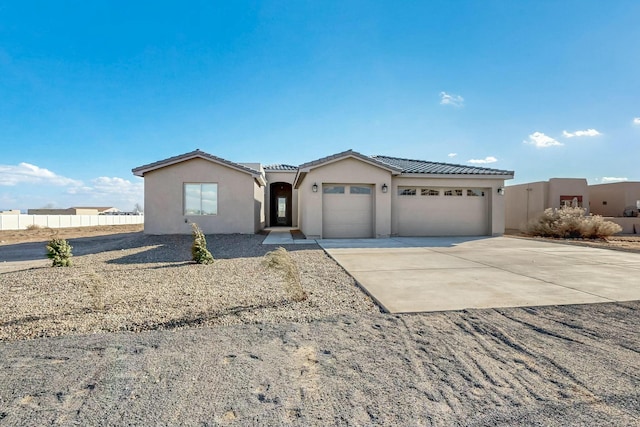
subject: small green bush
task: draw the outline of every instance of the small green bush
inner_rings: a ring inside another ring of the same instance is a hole
[[[542,215],[528,223],[525,231],[529,234],[534,236],[564,238],[583,238],[588,239],[605,238],[614,234],[618,233],[623,230],[619,225],[610,221],[605,221],[600,215],[585,215],[587,209],[576,207],[563,207],[560,209],[546,209]]]
[[[273,268],[281,271],[285,280],[285,290],[290,299],[297,302],[305,300],[308,297],[301,284],[299,272],[295,263],[285,248],[280,247],[264,255],[263,265],[269,268]]]
[[[204,234],[196,223],[193,223],[192,226],[194,241],[191,249],[193,261],[199,264],[210,264],[214,262],[214,259],[211,253],[208,251],[207,246],[206,239]]]
[[[52,260],[52,267],[66,267],[71,266],[72,246],[65,239],[53,237],[46,246],[47,253],[46,254],[48,258]]]

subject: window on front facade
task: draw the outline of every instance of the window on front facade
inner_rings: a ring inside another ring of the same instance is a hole
[[[580,195],[561,195],[560,198],[560,206],[575,207],[583,207],[583,197]]]
[[[398,188],[398,195],[401,196],[415,196],[417,193],[417,189],[415,188]]]
[[[352,186],[354,185],[350,186],[350,194],[363,194],[370,195],[371,193],[371,187],[363,186]]]
[[[345,186],[324,186],[323,189],[323,193],[328,194],[344,194],[345,192]]]
[[[422,190],[421,188],[421,195],[424,196],[439,196],[440,193],[439,190],[423,188]]]
[[[218,185],[214,183],[186,183],[184,186],[184,215],[217,215]]]

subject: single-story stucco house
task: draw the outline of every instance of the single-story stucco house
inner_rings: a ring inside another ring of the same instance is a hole
[[[191,232],[191,222],[197,223],[205,233],[255,233],[269,226],[296,226],[309,238],[380,238],[392,236],[478,236],[503,234],[505,226],[504,181],[513,178],[514,171],[405,159],[386,156],[368,156],[349,150],[296,166],[286,165],[263,166],[258,163],[237,163],[197,150],[135,168],[132,172],[145,180],[145,234],[183,234]]]

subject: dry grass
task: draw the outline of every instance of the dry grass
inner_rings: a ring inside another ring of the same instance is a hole
[[[594,215],[585,215],[586,209],[577,207],[564,207],[560,209],[547,209],[538,217],[527,224],[525,232],[532,236],[563,238],[601,239],[618,233],[623,230],[619,225],[610,221],[605,221],[602,216]]]
[[[140,232],[144,229],[143,224],[133,224],[131,225],[115,225],[99,226],[77,227],[57,229],[58,235],[66,239],[86,237],[93,237],[114,234]],[[0,230],[0,244],[7,244],[31,242],[45,242],[51,239],[52,228],[33,228],[25,230]]]
[[[281,247],[268,253],[264,257],[263,265],[281,272],[284,279],[285,290],[292,301],[300,302],[307,299],[307,295],[302,286],[300,280],[300,275],[297,267],[289,254],[285,248]]]

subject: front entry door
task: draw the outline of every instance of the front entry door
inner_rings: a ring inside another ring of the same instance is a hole
[[[282,182],[278,182],[270,184],[270,218],[269,220],[270,226],[292,226],[292,187],[290,183]]]
[[[287,198],[285,197],[277,197],[277,224],[279,225],[286,226],[288,221],[287,220]]]

